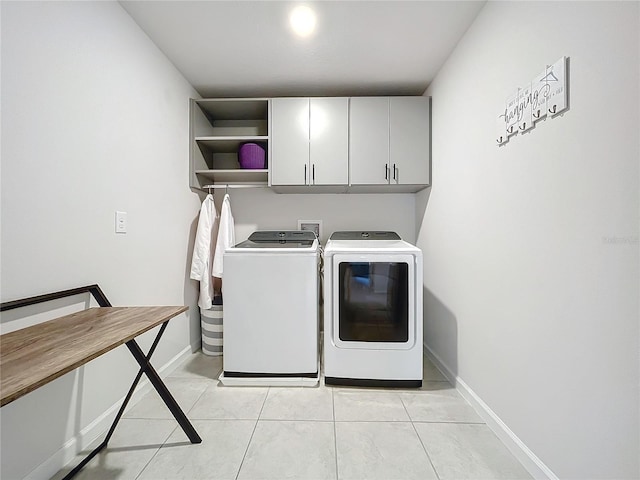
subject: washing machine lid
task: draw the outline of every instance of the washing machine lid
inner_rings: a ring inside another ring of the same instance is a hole
[[[250,235],[248,239],[234,246],[234,248],[247,249],[266,249],[297,248],[304,249],[315,248],[317,241],[315,233],[310,231],[256,231]]]
[[[367,241],[380,240],[401,240],[401,237],[396,232],[388,231],[336,231],[330,236],[330,240],[363,240]]]

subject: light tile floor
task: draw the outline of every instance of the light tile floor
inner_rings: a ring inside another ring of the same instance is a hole
[[[191,445],[155,391],[149,393],[125,414],[107,448],[92,460],[75,479],[79,480],[124,479],[158,480],[167,479],[239,479],[314,479],[379,479],[389,480],[412,479],[527,479],[531,477],[474,410],[426,358],[424,362],[424,380],[422,389],[370,389],[350,387],[283,388],[224,387],[216,381],[222,366],[221,357],[209,357],[197,352],[165,380],[169,388],[203,440],[202,444]],[[65,468],[52,478],[60,480],[71,468]]]

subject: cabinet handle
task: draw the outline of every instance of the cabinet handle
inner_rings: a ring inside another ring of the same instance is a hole
[[[393,164],[393,179],[396,180],[396,164]]]
[[[304,168],[304,183],[306,186],[307,182],[307,166],[305,163]]]
[[[385,180],[388,180],[388,171],[389,169],[388,164],[385,164]]]
[[[313,164],[312,167],[312,178],[313,182],[311,183],[315,184],[315,164]]]

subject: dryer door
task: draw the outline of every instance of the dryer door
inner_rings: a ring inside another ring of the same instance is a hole
[[[344,348],[394,349],[402,350],[411,348],[415,343],[416,322],[415,293],[415,256],[406,254],[379,254],[373,253],[363,254],[336,254],[333,258],[333,340],[337,347]]]

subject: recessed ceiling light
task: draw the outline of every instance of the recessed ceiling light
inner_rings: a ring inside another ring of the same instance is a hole
[[[302,5],[294,8],[289,15],[290,24],[294,32],[300,36],[305,37],[309,36],[315,30],[316,20],[315,12],[307,6]]]

